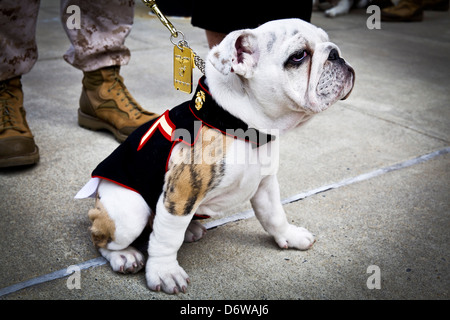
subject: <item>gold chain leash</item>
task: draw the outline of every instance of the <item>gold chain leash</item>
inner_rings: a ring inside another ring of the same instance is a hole
[[[176,38],[178,37],[178,32],[176,28],[173,25],[164,15],[160,10],[157,5],[155,0],[142,0],[144,4],[150,8],[159,19],[162,23],[162,24],[168,28],[171,33],[172,36]]]
[[[164,26],[167,27],[171,34],[170,39],[171,43],[177,46],[182,52],[184,47],[192,50],[189,45],[182,32],[176,29],[173,25],[165,16],[160,10],[157,5],[155,0],[142,0],[145,5],[148,6],[159,19]],[[205,73],[205,63],[203,59],[199,57],[195,51],[192,51],[195,64],[204,75]],[[182,34],[182,39],[175,43],[173,38],[178,38],[179,34]]]

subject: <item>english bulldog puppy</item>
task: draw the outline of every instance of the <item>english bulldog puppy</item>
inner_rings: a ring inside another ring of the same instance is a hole
[[[282,134],[303,124],[314,115],[327,109],[335,102],[348,96],[354,85],[354,70],[341,56],[340,51],[323,30],[299,19],[288,19],[269,22],[257,28],[232,32],[217,46],[212,49],[206,58],[206,77],[202,78],[192,99],[174,108],[139,128],[93,171],[91,180],[81,189],[76,198],[96,197],[95,207],[89,211],[92,238],[99,251],[110,263],[114,272],[135,273],[145,265],[143,254],[131,245],[147,226],[151,225],[145,274],[148,286],[152,290],[170,293],[185,292],[190,279],[177,260],[177,253],[183,242],[199,240],[207,230],[193,217],[202,216],[215,217],[249,200],[262,227],[271,235],[280,248],[309,249],[315,241],[313,236],[307,229],[289,224],[281,203],[277,174],[278,149],[276,145]]]

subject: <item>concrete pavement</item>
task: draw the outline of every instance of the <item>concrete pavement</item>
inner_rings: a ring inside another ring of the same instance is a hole
[[[41,162],[35,166],[0,170],[0,299],[338,299],[449,299],[450,225],[450,117],[448,76],[450,72],[450,12],[425,12],[425,21],[418,23],[381,23],[382,30],[366,29],[367,14],[361,9],[335,19],[324,18],[322,13],[313,13],[312,22],[326,30],[356,71],[356,85],[349,99],[341,101],[303,127],[286,135],[281,142],[281,163],[279,173],[282,200],[291,197],[305,199],[284,205],[290,221],[316,234],[317,242],[310,251],[279,250],[254,217],[228,222],[210,230],[200,242],[182,245],[178,260],[192,279],[187,293],[172,296],[151,292],[146,287],[144,274],[117,275],[100,259],[89,238],[87,213],[93,202],[89,200],[73,200],[74,195],[88,179],[92,169],[119,144],[107,132],[92,132],[77,126],[77,112],[82,74],[64,61],[61,57],[70,44],[59,22],[59,3],[42,0],[37,31],[39,59],[32,71],[23,77],[27,118],[41,152]],[[172,88],[172,49],[168,32],[157,19],[147,15],[147,8],[137,3],[135,23],[126,43],[133,55],[129,65],[122,68],[125,83],[138,101],[148,110],[160,112],[190,98]],[[171,19],[177,28],[184,32],[191,46],[201,56],[205,57],[208,50],[203,30],[192,27],[188,19]],[[87,267],[80,272],[81,289],[68,289],[65,271],[71,265]],[[348,179],[376,172],[361,181]],[[235,213],[245,212],[250,206],[246,204]],[[431,156],[406,162],[426,154]],[[379,283],[382,288],[368,288]],[[202,75],[196,69],[195,78]],[[209,227],[218,224],[210,220]]]

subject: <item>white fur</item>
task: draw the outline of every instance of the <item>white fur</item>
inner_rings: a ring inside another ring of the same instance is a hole
[[[160,197],[156,209],[156,214],[153,225],[153,231],[150,236],[148,251],[149,256],[146,268],[146,275],[147,283],[150,289],[158,291],[162,289],[165,293],[176,293],[180,290],[185,292],[188,284],[188,276],[184,270],[179,265],[177,259],[177,253],[183,242],[185,233],[192,219],[194,212],[189,215],[183,216],[176,216],[168,212],[163,203],[162,197]]]
[[[121,250],[111,250],[100,248],[99,251],[110,263],[111,267],[115,272],[126,273],[135,273],[142,269],[145,264],[144,257],[141,252],[130,246],[125,249]]]
[[[267,232],[273,236],[278,245],[282,248],[294,248],[302,250],[306,250],[310,248],[314,242],[314,236],[307,230],[303,228],[297,227],[288,223],[284,210],[281,204],[279,190],[278,182],[275,175],[271,175],[266,177],[262,180],[257,192],[251,200],[251,203],[257,218]]]
[[[142,196],[135,192],[107,180],[102,180],[98,187],[98,195],[110,218],[114,221],[116,230],[115,235],[115,239],[109,243],[106,248],[110,250],[121,250],[127,248],[142,232],[148,221],[150,214],[150,209]]]

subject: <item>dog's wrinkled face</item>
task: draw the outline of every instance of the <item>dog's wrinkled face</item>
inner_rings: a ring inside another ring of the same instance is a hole
[[[328,35],[321,29],[299,19],[286,19],[269,22],[255,29],[249,29],[232,32],[223,40],[221,44],[212,49],[208,57],[208,62],[225,77],[236,75],[248,92],[264,109],[264,113],[276,117],[284,110],[301,111],[311,114],[321,112],[338,100],[346,98],[352,90],[354,82],[354,69],[341,58],[339,49],[334,43],[329,42]]]

